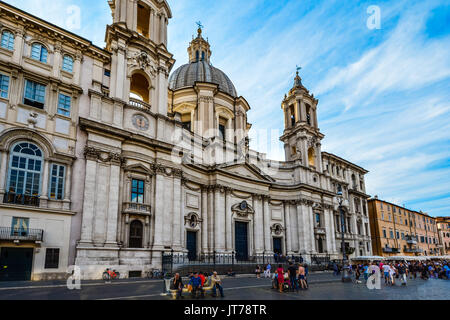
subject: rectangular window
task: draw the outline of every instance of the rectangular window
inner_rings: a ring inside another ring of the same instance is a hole
[[[384,213],[381,213],[381,220],[384,220]]]
[[[31,54],[31,58],[42,62],[45,63],[47,63],[47,59],[48,53],[47,49],[42,45],[37,43],[34,43],[32,46]]]
[[[316,227],[320,227],[321,225],[321,220],[320,213],[316,213],[315,215],[316,219]]]
[[[390,230],[390,238],[393,239],[394,239],[394,234],[392,230]]]
[[[6,99],[8,98],[9,86],[10,81],[10,77],[2,74],[0,74],[0,95],[1,97]]]
[[[383,229],[383,237],[386,238],[387,238],[386,230]]]
[[[51,248],[47,248],[46,250],[45,263],[45,269],[58,269],[59,267],[59,255],[60,249]]]
[[[62,69],[65,71],[72,73],[73,71],[73,59],[69,56],[65,55],[63,59],[63,64]]]
[[[2,47],[11,51],[15,50],[14,49],[14,36],[11,32],[7,31],[5,31],[2,33],[1,42],[1,47]]]
[[[404,233],[401,233],[401,239],[404,240],[405,240],[405,236]]]
[[[400,237],[398,230],[396,233],[396,238],[399,239]]]
[[[28,235],[29,225],[29,218],[12,217],[11,235],[16,236],[26,236]]]
[[[54,164],[52,164],[51,174],[50,179],[50,187],[49,198],[53,200],[62,200],[64,199],[64,195],[65,173],[65,166]]]
[[[71,104],[71,97],[60,93],[59,95],[58,104],[58,114],[69,117],[70,116]]]
[[[25,85],[24,104],[32,106],[41,109],[44,109],[46,90],[46,86],[40,84],[29,80],[25,80]]]
[[[131,201],[131,202],[136,203],[144,203],[144,181],[135,179],[133,179],[132,182]]]
[[[224,140],[225,140],[225,126],[221,124],[219,124],[219,130],[220,138]]]

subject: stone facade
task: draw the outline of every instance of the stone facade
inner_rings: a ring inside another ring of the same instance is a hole
[[[188,48],[189,64],[196,64],[197,76],[202,72],[213,73],[193,81],[168,81],[175,61],[167,49],[167,24],[172,15],[166,0],[109,0],[114,22],[106,28],[106,48],[102,50],[80,38],[69,49],[64,46],[73,43],[62,38],[64,31],[53,27],[60,35],[62,47],[75,56],[73,76],[65,79],[66,73],[54,71],[58,66],[48,67],[48,81],[53,84],[50,94],[67,85],[74,96],[66,149],[62,148],[61,133],[54,134],[55,125],[52,116],[57,105],[53,99],[41,115],[47,125],[46,130],[38,129],[38,125],[21,125],[16,120],[17,101],[21,99],[20,83],[11,86],[13,101],[7,101],[7,120],[0,119],[0,137],[15,136],[11,130],[31,132],[22,139],[34,141],[48,151],[48,162],[58,159],[72,168],[72,174],[66,177],[66,202],[62,201],[57,214],[67,217],[70,239],[63,244],[67,249],[63,263],[80,265],[84,279],[100,278],[106,267],[114,268],[126,277],[129,271],[145,271],[161,267],[162,252],[173,251],[178,254],[188,255],[211,254],[238,254],[244,257],[279,252],[285,255],[302,255],[308,263],[313,255],[340,258],[340,224],[336,194],[337,190],[343,190],[345,218],[345,241],[353,251],[352,256],[372,253],[364,179],[367,170],[321,150],[322,135],[317,124],[318,100],[304,88],[298,75],[294,80],[294,85],[281,103],[285,119],[285,130],[281,138],[285,145],[286,161],[271,161],[262,153],[249,149],[247,112],[251,109],[245,98],[236,95],[235,88],[223,72],[210,66],[211,49],[200,31]],[[20,78],[24,68],[16,68],[2,56],[2,68]],[[2,177],[0,192],[5,184],[8,161],[4,160],[1,165]],[[8,158],[8,146],[1,141],[2,159]],[[51,48],[55,63],[62,61]],[[31,213],[44,219],[44,212]],[[34,19],[41,27],[45,22]],[[47,39],[50,46],[56,40]],[[29,59],[24,56],[24,67]],[[2,4],[6,10],[15,10]]]
[[[78,135],[78,128],[80,106],[90,100],[87,91],[93,88],[91,75],[94,64],[102,64],[110,59],[109,53],[92,45],[92,43],[6,4],[0,3],[0,23],[2,42],[0,49],[0,72],[2,79],[2,93],[0,100],[0,222],[1,233],[0,244],[4,259],[8,250],[19,249],[32,249],[30,268],[31,279],[35,280],[66,277],[67,266],[74,263],[75,255],[75,245],[78,238],[82,200],[79,194],[84,178],[84,159],[79,158],[80,151],[84,146],[84,141]],[[30,193],[31,174],[26,180],[27,184],[23,190],[23,178],[13,179],[14,147],[22,143],[29,143],[39,148],[42,156],[37,159],[39,163],[36,167],[36,189]],[[63,194],[56,196],[52,190],[53,169],[55,164],[64,168]],[[39,84],[43,89],[42,104],[35,104],[37,99],[29,99],[30,83]],[[70,98],[70,110],[58,112],[60,94]],[[50,265],[48,256],[49,250],[60,250],[55,264]],[[43,239],[35,240],[28,229],[43,233]],[[19,235],[14,222],[19,220],[24,224]],[[64,68],[63,60],[71,62],[71,68]],[[37,57],[33,54],[34,48],[42,48]]]

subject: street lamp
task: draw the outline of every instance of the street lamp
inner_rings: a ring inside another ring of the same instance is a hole
[[[342,208],[343,200],[344,202],[342,190],[338,190],[337,194],[337,198],[339,205],[339,211],[341,219],[341,245],[343,256],[343,263],[342,278],[342,282],[350,282],[352,281],[350,277],[348,268],[347,263],[347,258],[345,250],[344,228],[345,223],[344,212]]]

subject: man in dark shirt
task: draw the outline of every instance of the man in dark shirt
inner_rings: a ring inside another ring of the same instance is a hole
[[[297,292],[299,291],[297,281],[297,268],[295,267],[294,266],[292,262],[289,263],[288,271],[291,287],[291,291],[294,291],[294,288]]]
[[[172,283],[173,288],[171,289],[176,290],[177,290],[177,299],[180,298],[182,298],[183,286],[183,284],[181,276],[180,277],[179,273],[176,273]]]

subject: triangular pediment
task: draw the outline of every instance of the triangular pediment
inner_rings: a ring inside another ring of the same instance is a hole
[[[274,180],[268,176],[263,173],[260,169],[253,165],[248,163],[239,163],[241,164],[236,164],[221,166],[219,169],[228,173],[231,174],[238,176],[242,178],[247,178],[255,180],[261,180],[267,182],[273,182]]]

